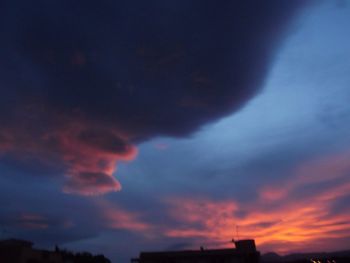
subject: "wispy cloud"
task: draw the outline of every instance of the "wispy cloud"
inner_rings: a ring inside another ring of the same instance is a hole
[[[102,219],[106,221],[103,223],[104,227],[111,229],[115,229],[126,230],[139,233],[146,236],[148,232],[152,229],[152,225],[144,220],[142,220],[142,214],[134,212],[127,211],[129,210],[124,209],[117,204],[111,202],[104,199],[97,199],[95,201],[99,210],[102,215]]]
[[[349,196],[350,188],[350,182],[348,176],[350,174],[349,153],[342,153],[307,162],[296,168],[293,176],[279,184],[260,189],[260,198],[254,201],[242,203],[232,200],[215,200],[207,198],[174,198],[167,201],[169,208],[169,214],[181,225],[174,228],[166,229],[165,234],[170,237],[178,237],[196,239],[199,244],[207,243],[220,245],[227,244],[233,237],[237,237],[237,229],[240,238],[255,238],[259,246],[265,250],[274,250],[281,253],[312,249],[316,241],[319,247],[331,246],[327,249],[344,248],[341,239],[350,237],[350,209],[345,209],[335,214],[334,208],[338,199]],[[305,193],[308,185],[322,182],[330,182],[318,189]],[[333,245],[328,244],[331,238]]]

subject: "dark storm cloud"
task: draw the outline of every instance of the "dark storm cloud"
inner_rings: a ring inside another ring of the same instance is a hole
[[[109,152],[114,153],[112,152],[121,153],[125,153],[128,151],[128,147],[127,143],[123,140],[115,135],[115,134],[109,132],[109,131],[87,130],[83,130],[78,136],[79,140],[80,140],[87,144],[97,148],[103,151]]]
[[[3,40],[0,45],[0,82],[2,95],[0,99],[0,116],[2,123],[0,134],[0,152],[14,151],[18,157],[24,152],[44,156],[57,155],[67,168],[71,185],[83,178],[82,185],[90,185],[91,174],[103,176],[95,182],[105,181],[106,175],[113,184],[108,191],[121,189],[112,176],[117,161],[132,159],[135,153],[130,143],[143,141],[157,135],[186,136],[203,125],[237,110],[258,92],[290,18],[306,1],[273,0],[263,1],[183,1],[171,3],[160,1],[27,1],[6,1],[0,11],[1,23],[0,31]],[[87,193],[79,189],[71,192]]]

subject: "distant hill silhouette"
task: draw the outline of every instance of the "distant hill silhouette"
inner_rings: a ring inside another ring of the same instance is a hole
[[[310,259],[333,259],[337,258],[338,260],[335,262],[350,262],[350,250],[343,250],[345,251],[327,252],[322,252],[300,253],[296,253],[283,256],[278,255],[277,253],[271,252],[262,255],[261,257],[261,261],[265,263],[274,262],[278,263],[279,262],[303,262],[303,260],[307,260],[307,262],[310,262]]]
[[[283,258],[283,257],[274,252],[271,252],[264,254],[261,256],[261,260],[264,262],[278,262],[282,260]]]

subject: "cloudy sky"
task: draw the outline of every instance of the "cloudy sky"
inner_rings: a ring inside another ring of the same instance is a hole
[[[330,251],[350,248],[350,97],[350,1],[305,1],[300,0],[236,1],[137,1],[33,1],[2,1],[0,11],[0,92],[0,238],[19,238],[31,240],[39,247],[52,248],[55,244],[72,250],[102,253],[116,262],[126,262],[141,251],[156,250],[196,249],[200,247],[230,247],[231,238],[254,238],[261,252],[275,251],[282,254],[305,251]]]

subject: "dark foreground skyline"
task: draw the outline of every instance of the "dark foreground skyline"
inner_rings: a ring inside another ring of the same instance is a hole
[[[4,0],[0,5],[0,200],[0,239],[12,237],[34,241],[39,247],[50,248],[56,244],[77,251],[88,250],[95,254],[104,254],[114,262],[126,262],[139,251],[226,247],[232,238],[254,238],[261,252],[275,251],[281,254],[297,252],[347,250],[350,243],[350,160],[349,107],[350,61],[350,12],[349,1],[274,0],[260,1],[211,1],[207,0],[179,1],[68,1],[62,0],[44,1]]]
[[[310,262],[317,263],[348,263],[350,259],[350,250],[345,251],[325,252],[298,253],[281,256],[273,252],[266,253],[262,255],[257,249],[254,240],[232,240],[232,247],[214,249],[201,247],[199,249],[162,251],[141,251],[138,256],[130,259],[130,263],[164,263],[171,262],[175,263],[179,262],[183,263],[200,262],[213,262],[222,263],[227,262],[252,263],[256,263],[260,262],[265,263],[306,263]],[[0,261],[3,263],[19,263],[23,262],[32,263],[111,263],[111,261],[102,254],[94,255],[87,251],[78,252],[60,248],[56,245],[54,249],[42,249],[37,247],[31,242],[26,240],[12,239],[0,240]]]

